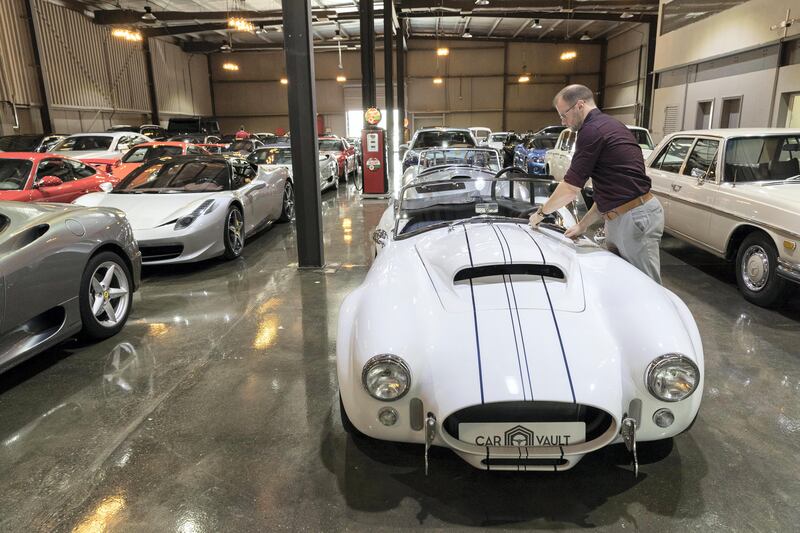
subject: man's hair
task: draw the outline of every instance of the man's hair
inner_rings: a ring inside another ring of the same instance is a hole
[[[578,84],[573,84],[565,87],[559,91],[553,100],[554,107],[560,98],[564,101],[564,103],[570,106],[574,105],[579,100],[583,100],[588,103],[594,104],[594,94],[588,87]]]

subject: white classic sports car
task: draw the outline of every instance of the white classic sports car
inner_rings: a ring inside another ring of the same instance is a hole
[[[155,159],[134,170],[111,190],[110,184],[104,192],[85,195],[72,202],[84,206],[115,207],[125,212],[140,248],[144,264],[183,263],[198,261],[222,255],[229,260],[242,254],[246,237],[276,221],[288,221],[294,218],[294,199],[293,182],[284,168],[266,171],[240,158],[213,156],[179,156]]]
[[[574,243],[553,223],[530,229],[526,218],[549,192],[550,183],[537,177],[517,178],[509,168],[487,178],[448,167],[430,172],[443,180],[423,175],[404,187],[390,211],[391,232],[375,234],[381,250],[361,286],[347,296],[340,310],[337,341],[337,365],[342,423],[347,431],[377,439],[424,444],[426,469],[430,445],[449,448],[473,466],[489,470],[565,470],[574,466],[585,454],[614,443],[625,443],[635,456],[636,442],[666,439],[685,431],[696,418],[702,397],[704,364],[701,340],[693,316],[679,298],[623,260],[584,238]]]
[[[292,178],[293,166],[291,152],[291,147],[287,145],[277,145],[258,149],[249,155],[247,159],[249,162],[257,165],[262,169],[268,171],[283,168],[289,173],[289,177]],[[320,153],[318,166],[319,170],[320,192],[330,188],[338,189],[338,164],[336,158],[332,156]]]

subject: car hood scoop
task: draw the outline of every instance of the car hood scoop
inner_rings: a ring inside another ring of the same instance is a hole
[[[542,231],[534,231],[524,224],[487,222],[461,225],[433,231],[418,240],[416,250],[443,306],[449,312],[468,312],[484,310],[523,309],[541,309],[581,313],[585,307],[583,283],[579,264],[574,247],[554,233],[546,234]]]

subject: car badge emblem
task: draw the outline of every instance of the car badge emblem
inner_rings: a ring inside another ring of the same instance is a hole
[[[522,426],[518,425],[504,432],[506,446],[511,446],[520,447],[533,445],[534,440],[534,432]]]

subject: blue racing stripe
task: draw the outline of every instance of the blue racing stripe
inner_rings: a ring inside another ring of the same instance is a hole
[[[511,298],[508,289],[508,284],[506,280],[506,275],[502,275],[507,299],[509,314],[511,321],[512,331],[514,339],[519,371],[520,384],[522,388],[523,396],[523,400],[527,400],[525,393],[525,384],[522,372],[522,365],[520,357],[519,347],[514,320],[514,312],[512,309]],[[503,255],[504,264],[507,262],[505,250],[497,229],[494,224],[489,224],[495,233]],[[521,331],[521,323],[520,325],[520,333]],[[509,250],[509,257],[510,255],[510,248]]]
[[[477,358],[479,374],[481,400],[481,404],[485,403],[484,390],[482,376],[482,369],[480,343],[479,337],[477,313],[473,283],[472,279],[469,280],[471,293],[474,321],[475,336],[477,351]],[[472,255],[466,226],[463,226],[467,245],[467,248],[470,260],[470,266],[474,268],[474,264]],[[488,447],[487,449],[487,455],[488,453]]]
[[[513,282],[513,279],[509,275],[509,279],[518,325],[519,323],[520,336],[528,379],[528,384],[532,402],[534,400],[534,396],[529,364],[525,342],[523,329]],[[510,263],[513,264],[513,257],[505,235],[501,227],[498,229],[505,243],[509,253]]]

